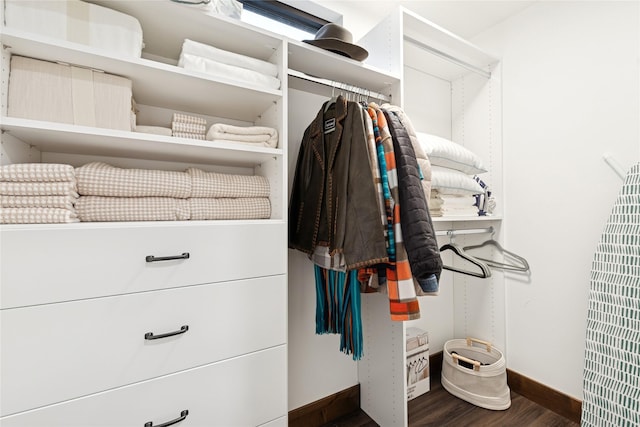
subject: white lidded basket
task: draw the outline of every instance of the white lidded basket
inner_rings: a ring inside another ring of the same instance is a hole
[[[507,384],[506,363],[502,352],[487,342],[473,338],[448,340],[445,344],[441,380],[443,387],[453,395],[477,406],[492,410],[506,410],[511,404],[509,388]]]

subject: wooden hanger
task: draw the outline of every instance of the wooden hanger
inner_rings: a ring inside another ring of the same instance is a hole
[[[486,263],[475,257],[465,252],[463,248],[452,242],[444,245],[439,249],[441,253],[445,251],[450,250],[460,257],[468,261],[475,266],[479,267],[480,271],[479,272],[475,271],[465,270],[460,268],[444,265],[443,266],[444,269],[481,278],[486,278],[491,277],[491,272]]]

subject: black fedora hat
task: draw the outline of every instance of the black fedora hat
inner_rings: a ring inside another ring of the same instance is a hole
[[[318,30],[313,40],[303,40],[303,42],[316,46],[353,59],[358,61],[362,61],[368,57],[368,51],[361,47],[353,44],[353,38],[351,33],[343,27],[334,23],[328,23]]]

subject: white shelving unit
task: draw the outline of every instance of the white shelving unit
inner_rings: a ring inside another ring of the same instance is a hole
[[[81,164],[99,160],[116,166],[149,169],[183,170],[191,166],[209,171],[267,176],[271,189],[271,219],[244,221],[196,221],[2,225],[0,229],[2,257],[1,279],[2,395],[0,422],[3,426],[24,425],[72,426],[102,425],[161,424],[189,411],[188,418],[195,425],[252,425],[287,426],[287,164],[287,58],[284,38],[231,19],[204,14],[200,10],[168,1],[111,1],[95,2],[139,19],[146,44],[141,58],[123,56],[84,45],[30,33],[2,21],[2,61],[1,164],[32,162]],[[173,112],[197,115],[212,123],[270,126],[279,131],[279,146],[274,149],[187,139],[18,118],[6,115],[11,55],[18,55],[90,68],[130,79],[138,111],[138,124],[169,126]],[[275,90],[192,72],[176,66],[184,38],[277,64],[282,87]],[[180,330],[181,325],[189,325],[187,332],[165,340],[145,341],[144,333]],[[147,255],[163,256],[190,252],[189,259],[158,263],[144,262]],[[239,301],[249,312],[224,312],[230,301]],[[245,371],[257,366],[262,368],[243,381]],[[26,340],[39,346],[30,350],[24,347]],[[256,288],[265,289],[265,296],[252,293]],[[247,401],[255,402],[247,412]]]
[[[492,217],[433,217],[435,230],[483,228],[490,224],[499,233],[502,222],[502,165],[500,67],[498,60],[467,41],[406,9],[401,7],[374,28],[358,42],[372,53],[367,63],[401,76],[401,94],[393,100],[403,107],[417,131],[436,134],[461,144],[482,157],[490,172],[480,176],[491,186],[499,207]],[[441,275],[439,296],[435,297],[420,297],[421,319],[402,323],[390,322],[387,303],[382,295],[363,295],[363,322],[365,337],[365,357],[358,365],[358,375],[361,386],[361,406],[378,424],[386,426],[404,426],[408,425],[406,370],[405,332],[407,327],[415,326],[429,332],[431,354],[441,351],[445,341],[464,334],[477,334],[503,347],[504,335],[502,318],[504,311],[504,283],[500,273],[493,274],[490,281],[445,272]],[[490,236],[456,236],[456,243],[483,241]],[[449,237],[442,236],[439,244],[446,243]],[[445,255],[444,263],[456,262]]]

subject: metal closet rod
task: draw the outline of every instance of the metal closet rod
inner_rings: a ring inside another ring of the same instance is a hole
[[[387,102],[391,102],[391,96],[355,86],[350,84],[344,83],[322,78],[311,76],[293,69],[288,69],[288,75],[297,78],[309,81],[327,86],[372,98]]]
[[[449,236],[451,237],[459,235],[480,234],[491,234],[495,232],[494,226],[489,226],[491,227],[476,229],[455,229],[435,231],[437,236]]]
[[[488,79],[492,78],[491,77],[491,73],[481,68],[446,53],[432,47],[409,36],[404,35],[404,40],[432,54],[442,58],[458,65],[468,70],[476,73]]]

